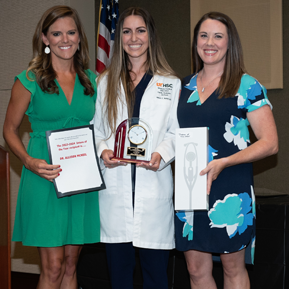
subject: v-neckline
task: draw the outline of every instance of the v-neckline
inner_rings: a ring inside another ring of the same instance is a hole
[[[214,94],[215,94],[215,93],[217,89],[217,87],[202,103],[200,96],[197,84],[197,80],[199,75],[199,73],[197,74],[196,83],[197,90],[198,94],[199,102],[202,106],[205,102],[207,102],[208,99]]]
[[[72,103],[73,102],[75,89],[76,83],[78,79],[78,74],[76,73],[74,84],[73,92],[71,102],[69,103],[67,98],[62,88],[57,79],[55,79],[59,88],[60,89],[62,93],[65,98],[68,105],[70,107]]]
[[[146,72],[141,79],[137,85],[135,86],[134,91],[136,91],[138,87],[144,83],[147,77],[149,77],[149,80],[146,86],[147,87],[150,82],[152,78],[152,75],[148,72]]]

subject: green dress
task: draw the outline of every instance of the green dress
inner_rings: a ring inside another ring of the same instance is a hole
[[[12,241],[22,241],[23,245],[42,247],[54,247],[69,244],[79,244],[100,242],[100,228],[98,191],[65,197],[58,199],[53,184],[45,179],[40,177],[23,167],[18,196],[13,236]],[[84,95],[84,88],[81,84],[76,74],[75,84],[72,101],[70,105],[57,81],[55,80],[59,90],[59,94],[52,94],[44,93],[36,82],[28,80],[24,71],[14,79],[18,78],[26,89],[31,92],[31,101],[26,112],[29,118],[32,129],[31,138],[28,145],[27,151],[29,155],[35,158],[43,159],[50,163],[45,135],[45,131],[86,125],[90,123],[94,115],[96,98],[96,85],[95,81],[96,75],[91,71],[87,69],[86,73],[95,89],[95,93],[92,98],[90,95]],[[34,74],[30,73],[28,77],[35,79]]]

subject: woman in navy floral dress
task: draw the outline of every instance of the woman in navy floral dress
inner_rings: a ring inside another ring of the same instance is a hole
[[[200,172],[201,175],[207,174],[208,181],[209,211],[176,212],[176,246],[178,250],[184,251],[190,276],[191,288],[217,288],[212,275],[212,253],[219,253],[224,271],[224,288],[251,288],[245,265],[245,247],[250,249],[252,264],[254,255],[255,239],[255,202],[253,184],[252,162],[278,152],[278,139],[270,102],[267,97],[266,90],[257,80],[245,73],[241,44],[235,25],[229,17],[221,13],[212,12],[204,15],[195,27],[193,45],[193,60],[194,74],[185,78],[178,108],[178,119],[181,128],[190,127],[209,127],[209,165]],[[250,124],[257,140],[254,144],[250,145],[248,125]]]

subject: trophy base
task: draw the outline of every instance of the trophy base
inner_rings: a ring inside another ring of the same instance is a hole
[[[134,159],[130,159],[115,157],[114,157],[110,160],[116,160],[129,163],[148,163],[151,161],[142,160]]]

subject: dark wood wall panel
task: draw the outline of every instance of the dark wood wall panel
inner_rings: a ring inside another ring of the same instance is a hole
[[[10,187],[10,168],[9,153],[0,145],[0,261],[0,287],[4,289],[11,289],[11,265],[10,256],[11,252],[10,229],[10,203],[9,199]]]

